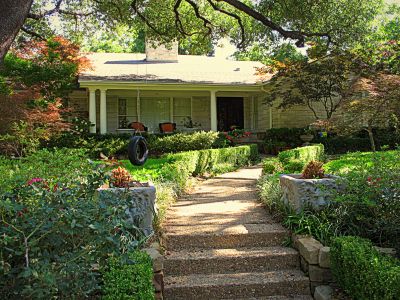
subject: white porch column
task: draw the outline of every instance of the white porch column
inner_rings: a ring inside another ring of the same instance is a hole
[[[216,92],[215,90],[211,90],[210,92],[211,96],[210,106],[211,124],[211,129],[212,131],[216,131],[218,130],[217,125],[217,105]]]
[[[90,133],[96,133],[96,89],[89,89],[89,121],[93,126],[90,127]]]
[[[102,134],[106,134],[107,132],[107,109],[106,104],[107,106],[106,97],[106,89],[101,89],[100,92],[100,133]]]

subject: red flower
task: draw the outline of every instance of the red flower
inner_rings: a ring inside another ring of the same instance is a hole
[[[372,177],[370,175],[367,179],[368,182],[371,182],[372,181]]]
[[[27,185],[32,185],[34,183],[41,182],[45,180],[41,178],[33,178],[27,182]]]

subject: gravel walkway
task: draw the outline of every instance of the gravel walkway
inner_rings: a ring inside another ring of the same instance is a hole
[[[256,183],[261,174],[261,166],[252,166],[218,176],[201,183],[189,194],[181,198],[169,211],[166,226],[167,247],[165,265],[165,286],[164,295],[166,300],[193,299],[264,299],[264,297],[284,297],[278,299],[310,299],[308,278],[299,270],[299,258],[295,250],[281,246],[289,233],[280,225],[276,223],[257,200]]]

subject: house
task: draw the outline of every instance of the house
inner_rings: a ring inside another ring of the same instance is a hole
[[[303,126],[313,121],[312,114],[304,107],[296,107],[285,113],[263,104],[264,83],[256,73],[256,68],[261,67],[262,63],[247,61],[236,61],[221,59],[214,57],[178,55],[178,45],[174,44],[171,49],[161,45],[154,47],[147,45],[145,54],[120,53],[94,53],[87,56],[92,62],[93,69],[82,73],[79,78],[80,89],[73,92],[70,97],[69,104],[78,114],[87,118],[95,125],[90,131],[102,133],[116,133],[129,131],[128,124],[135,121],[143,123],[150,132],[159,132],[159,123],[168,122],[176,123],[178,130],[185,130],[185,122],[189,118],[203,130],[225,131],[234,125],[241,128],[258,132],[274,127],[293,127]]]

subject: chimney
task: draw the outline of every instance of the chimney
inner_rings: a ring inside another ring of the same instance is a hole
[[[178,42],[176,41],[172,42],[168,45],[165,45],[157,41],[153,41],[146,39],[146,61],[153,62],[177,62],[178,60]]]

